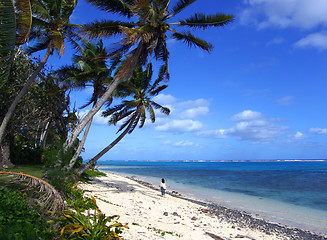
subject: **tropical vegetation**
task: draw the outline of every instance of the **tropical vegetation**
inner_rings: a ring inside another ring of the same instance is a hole
[[[114,0],[110,1],[96,0],[86,0],[95,7],[111,16],[116,15],[115,19],[96,20],[83,25],[71,23],[71,17],[77,5],[77,0],[5,0],[0,3],[0,137],[0,173],[0,239],[7,239],[67,239],[72,237],[82,239],[119,239],[122,230],[128,227],[118,222],[118,216],[105,216],[97,206],[95,199],[83,197],[84,192],[76,187],[77,181],[87,181],[89,177],[100,174],[93,168],[98,160],[121,140],[125,136],[132,133],[137,127],[142,128],[148,118],[153,123],[157,112],[169,115],[169,109],[155,102],[152,98],[168,87],[169,75],[168,67],[169,53],[166,40],[172,39],[211,52],[212,45],[193,34],[198,29],[205,30],[209,28],[222,27],[233,21],[234,16],[222,14],[207,15],[195,12],[190,18],[178,19],[178,14],[197,0]],[[104,106],[103,116],[108,118],[109,125],[119,125],[117,132],[121,134],[98,154],[83,164],[81,155],[94,115]],[[70,101],[70,93],[82,88],[92,88],[91,96],[82,107],[91,107],[85,117],[79,118],[78,111]],[[65,48],[72,48],[75,52],[72,58],[72,64],[55,69],[47,65],[49,57],[54,54],[63,55]],[[121,39],[117,44],[107,45],[107,39],[120,35]],[[25,172],[26,165],[34,165],[33,173]],[[34,58],[39,51],[44,54],[42,59]],[[89,215],[81,213],[92,209],[94,213]],[[159,66],[157,71],[153,71],[152,64]],[[24,167],[15,172],[15,165]],[[84,129],[82,139],[77,138]],[[151,79],[157,74],[156,81]],[[44,219],[52,220],[45,223]]]

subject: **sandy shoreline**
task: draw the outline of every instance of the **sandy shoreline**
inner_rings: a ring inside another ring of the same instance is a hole
[[[120,222],[127,223],[130,229],[124,230],[122,238],[126,240],[182,239],[188,240],[201,239],[206,240],[219,239],[327,239],[327,236],[320,236],[310,232],[299,229],[288,228],[278,224],[270,223],[264,220],[255,218],[249,214],[239,211],[226,208],[212,203],[208,203],[170,192],[163,198],[160,193],[159,188],[143,181],[129,177],[125,177],[117,174],[107,173],[107,177],[98,177],[93,179],[93,184],[80,184],[79,187],[85,190],[87,195],[91,195],[95,197],[100,208],[107,216],[116,214],[120,215]]]

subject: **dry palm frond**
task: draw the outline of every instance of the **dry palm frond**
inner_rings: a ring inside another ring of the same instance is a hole
[[[55,211],[62,210],[64,206],[64,201],[61,196],[59,192],[51,185],[45,181],[39,178],[26,174],[22,173],[12,172],[0,171],[0,174],[8,175],[12,177],[14,177],[10,179],[15,182],[23,183],[24,180],[28,180],[27,186],[32,186],[36,188],[37,188],[40,194],[39,198],[46,208],[52,211]]]

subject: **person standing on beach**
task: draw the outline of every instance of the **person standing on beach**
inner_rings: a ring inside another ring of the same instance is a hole
[[[160,186],[162,197],[165,197],[166,185],[165,180],[163,177],[160,184]]]

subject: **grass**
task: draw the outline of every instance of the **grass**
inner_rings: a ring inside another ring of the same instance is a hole
[[[44,175],[45,171],[44,167],[41,165],[17,165],[13,168],[10,168],[3,170],[6,171],[18,172],[27,174],[40,178]]]

